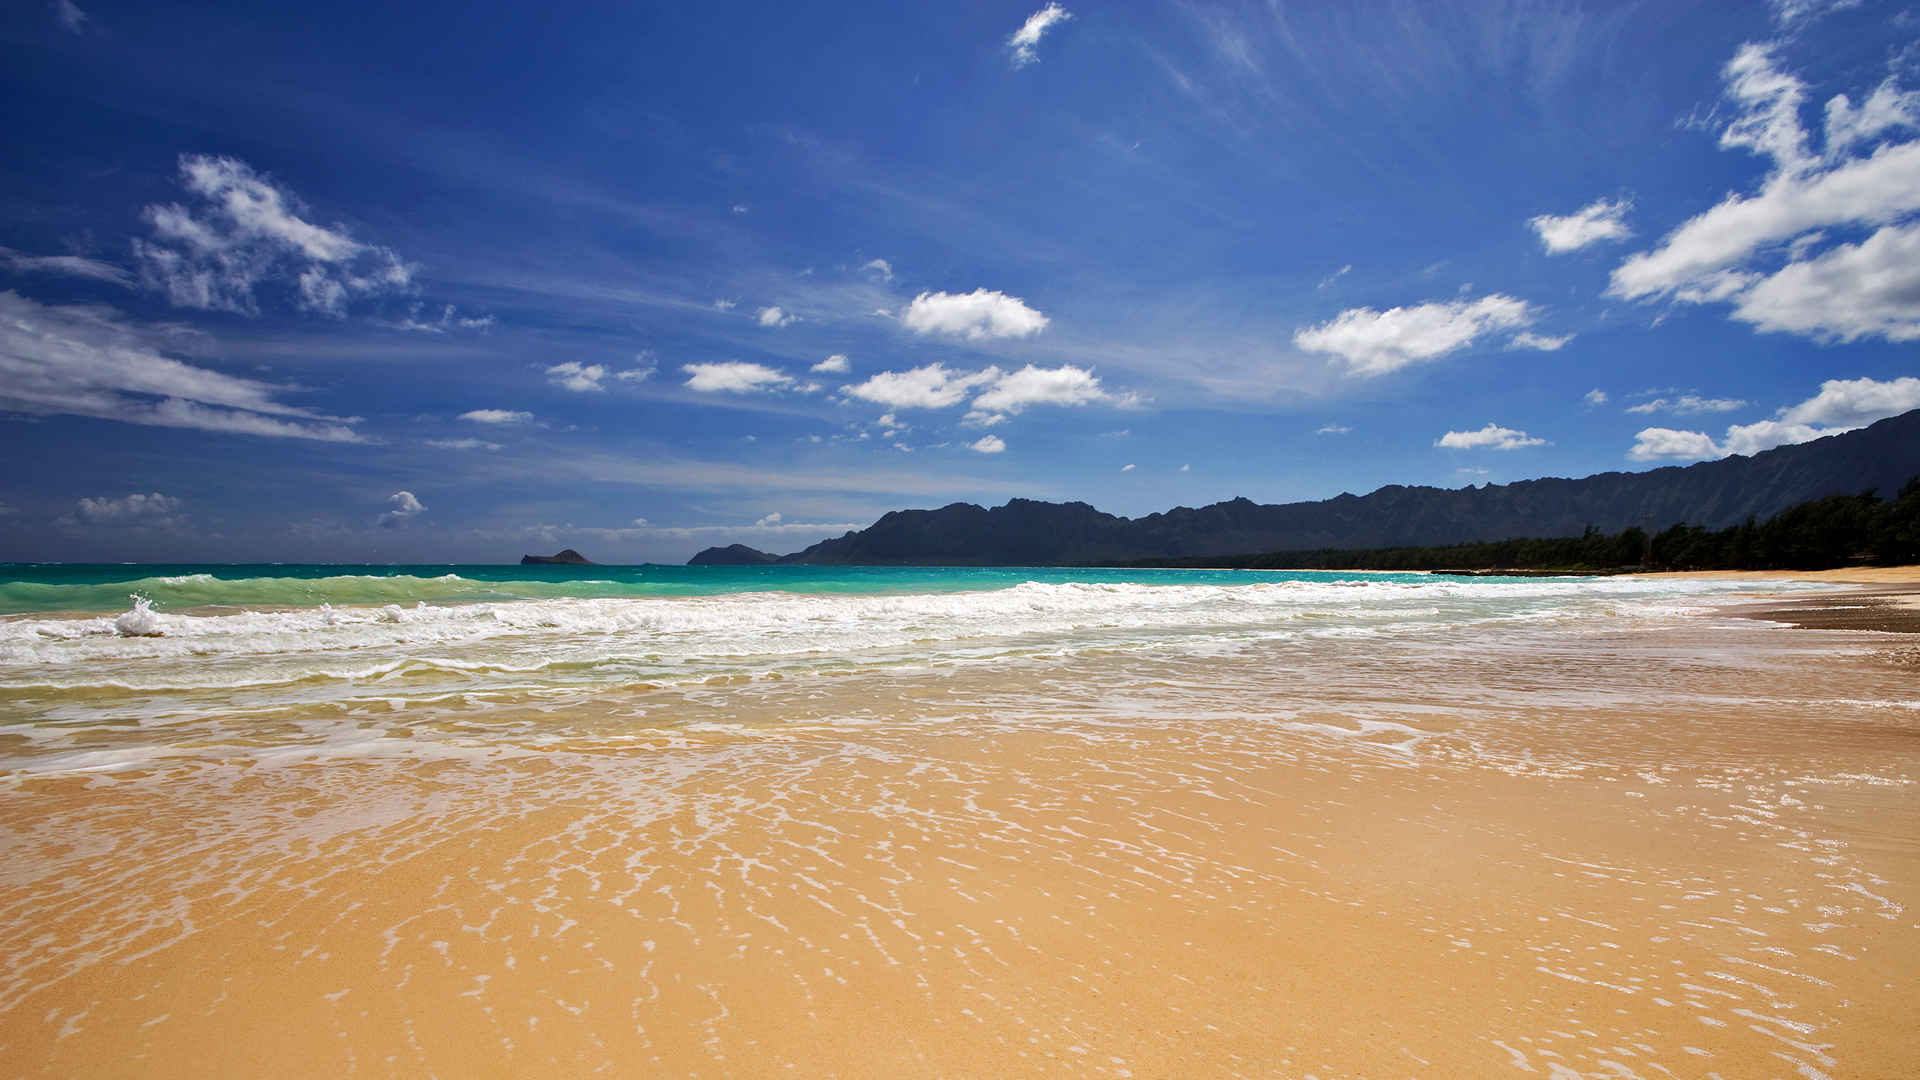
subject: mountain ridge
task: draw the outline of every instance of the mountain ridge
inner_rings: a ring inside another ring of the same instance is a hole
[[[1337,548],[1355,549],[1437,545],[1527,537],[1577,536],[1590,525],[1611,533],[1652,520],[1654,530],[1682,522],[1718,529],[1769,516],[1800,502],[1872,488],[1891,494],[1920,469],[1920,409],[1849,432],[1755,454],[1633,473],[1609,472],[1576,479],[1546,478],[1460,489],[1388,485],[1365,495],[1287,504],[1257,504],[1243,497],[1197,508],[1179,507],[1134,519],[1107,514],[1084,502],[1050,503],[1017,498],[992,509],[959,502],[934,510],[893,510],[868,527],[782,557],[739,546],[704,550],[690,564],[751,561],[833,565],[1087,565],[1133,560]]]

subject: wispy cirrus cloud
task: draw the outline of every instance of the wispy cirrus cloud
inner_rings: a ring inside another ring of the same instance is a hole
[[[74,255],[54,256],[40,256],[0,247],[0,260],[4,260],[7,266],[15,271],[87,278],[122,285],[131,285],[135,283],[133,276],[115,265],[98,260]]]
[[[1018,30],[1007,40],[1012,52],[1012,63],[1017,69],[1040,60],[1034,49],[1050,28],[1072,16],[1057,3],[1049,3],[1046,7],[1032,14]]]
[[[1721,131],[1720,145],[1770,157],[1773,167],[1754,195],[1734,194],[1673,230],[1657,248],[1632,255],[1613,272],[1608,294],[1628,299],[1732,304],[1734,317],[1762,329],[1843,342],[1876,335],[1894,341],[1920,340],[1920,224],[1909,219],[1920,207],[1920,140],[1891,141],[1887,133],[1920,128],[1920,95],[1884,81],[1858,107],[1843,93],[1826,102],[1823,149],[1816,153],[1799,114],[1807,96],[1807,84],[1778,65],[1772,44],[1747,44],[1724,69],[1726,101],[1736,113]],[[1873,231],[1861,242],[1830,243],[1826,230],[1863,227]]]
[[[1728,412],[1753,403],[1740,399],[1708,399],[1693,395],[1686,395],[1675,399],[1659,398],[1637,405],[1628,407],[1625,411],[1629,413],[1650,414],[1665,411],[1680,415],[1713,412]]]
[[[180,160],[181,183],[201,201],[194,209],[178,203],[148,206],[143,214],[153,228],[154,239],[133,241],[144,280],[165,292],[175,306],[258,314],[257,287],[268,281],[289,284],[298,308],[325,315],[342,316],[351,300],[404,291],[411,285],[413,269],[389,249],[356,241],[340,226],[326,227],[309,222],[298,197],[232,157],[184,154]]]
[[[492,425],[509,425],[529,422],[533,418],[530,412],[496,409],[477,409],[461,414],[458,418],[464,420]]]
[[[1525,301],[1495,293],[1475,301],[1424,304],[1379,311],[1366,307],[1346,310],[1325,323],[1299,329],[1294,334],[1295,345],[1308,351],[1330,353],[1346,362],[1350,373],[1364,377],[1386,374],[1416,363],[1434,360],[1468,346],[1484,335],[1528,325],[1533,311]],[[1530,347],[1556,348],[1565,341],[1537,338]]]
[[[46,306],[6,290],[0,293],[0,409],[29,414],[71,414],[148,425],[197,429],[205,431],[341,442],[367,441],[350,426],[355,420],[324,416],[274,400],[288,389],[218,372],[163,355],[165,333],[128,324],[115,310],[102,306]]]

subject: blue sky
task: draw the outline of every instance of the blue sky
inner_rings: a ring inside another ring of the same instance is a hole
[[[1319,499],[1393,483],[1450,486],[1657,467],[1807,440],[1920,406],[1920,11],[1897,3],[1169,3],[383,5],[52,2],[10,4],[0,16],[0,452],[0,559],[500,561],[571,546],[602,562],[681,561],[705,546],[740,542],[784,554],[901,508],[1025,498],[1079,500],[1127,516],[1245,496],[1264,503]]]

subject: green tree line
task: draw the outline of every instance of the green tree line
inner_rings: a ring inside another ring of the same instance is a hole
[[[1883,501],[1872,488],[1855,495],[1834,495],[1793,505],[1762,524],[1750,517],[1741,525],[1715,531],[1696,525],[1676,524],[1653,535],[1650,550],[1646,532],[1636,526],[1611,535],[1589,526],[1581,537],[1515,539],[1436,546],[1354,550],[1325,549],[1220,557],[1196,557],[1133,561],[1128,566],[1273,569],[1458,570],[1510,570],[1604,572],[1627,570],[1816,570],[1863,564],[1900,565],[1920,562],[1920,474],[1906,481],[1895,500]]]

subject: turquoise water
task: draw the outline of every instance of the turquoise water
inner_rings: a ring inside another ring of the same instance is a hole
[[[1281,581],[1325,582],[1348,580],[1420,582],[1435,580],[1424,574],[1362,574],[1350,572],[986,567],[680,566],[672,565],[584,566],[260,564],[0,564],[0,614],[125,612],[133,595],[148,600],[155,612],[205,606],[298,607],[321,605],[466,604],[538,599],[703,596],[764,592],[859,595],[934,594],[1009,588],[1030,582],[1049,584],[1223,585]]]

